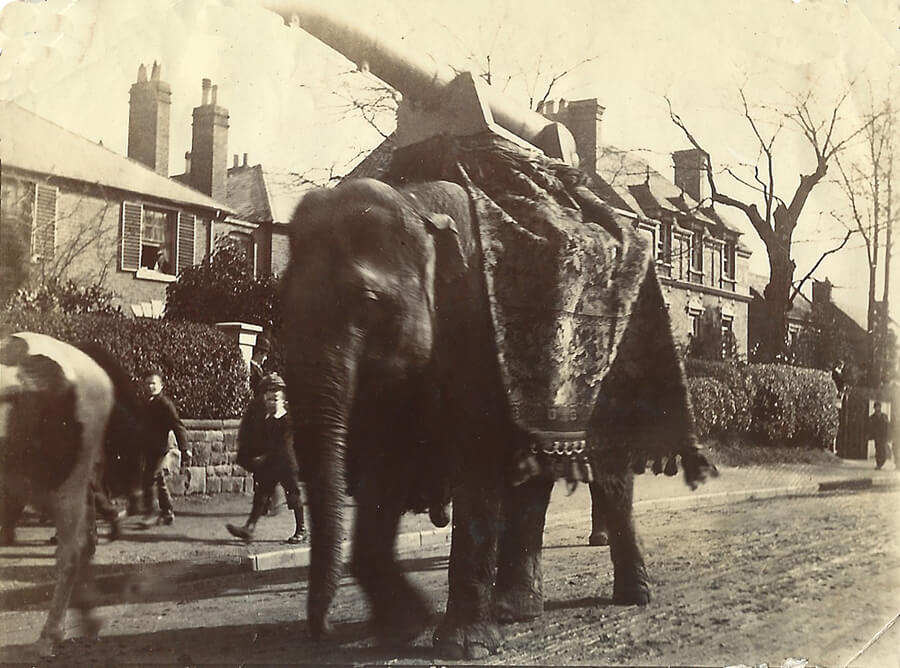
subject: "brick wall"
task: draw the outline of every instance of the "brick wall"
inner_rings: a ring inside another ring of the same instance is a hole
[[[173,495],[235,493],[251,493],[253,489],[252,475],[234,463],[237,455],[237,434],[240,420],[188,420],[184,421],[193,456],[192,465],[182,471],[170,474],[169,487]]]

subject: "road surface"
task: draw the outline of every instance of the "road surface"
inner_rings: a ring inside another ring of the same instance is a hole
[[[645,608],[612,606],[612,575],[608,549],[586,547],[587,518],[547,527],[544,557],[546,613],[539,621],[504,626],[504,650],[484,663],[502,665],[760,665],[780,666],[789,658],[809,660],[810,665],[843,666],[900,612],[900,489],[743,502],[665,512],[644,510],[636,517],[653,585],[653,601]],[[216,664],[293,663],[322,664],[396,663],[431,664],[429,631],[407,648],[375,648],[366,628],[366,606],[360,590],[349,577],[342,582],[331,616],[338,630],[334,639],[319,646],[310,642],[305,627],[305,568],[208,578],[177,587],[161,580],[137,582],[130,592],[104,593],[101,611],[106,621],[100,638],[67,640],[51,665],[90,666],[114,663]],[[0,628],[4,629],[0,661],[30,660],[24,639],[44,622],[44,605],[0,612]],[[444,607],[446,595],[447,547],[439,546],[404,557],[412,578],[433,598],[436,611]],[[854,665],[900,667],[900,622],[855,660]]]

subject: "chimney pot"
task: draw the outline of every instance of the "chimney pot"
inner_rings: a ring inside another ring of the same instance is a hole
[[[147,74],[145,65],[142,62],[139,66],[137,74],[137,82],[142,83],[147,81]]]
[[[152,65],[151,80],[154,81],[160,81],[161,67],[155,60]]]
[[[245,168],[248,164],[248,153],[244,152],[246,153],[243,153],[243,166],[245,166]]]
[[[238,160],[239,160],[238,154],[233,154],[233,168],[237,168],[239,164]]]
[[[207,78],[202,78],[202,98],[201,105],[204,106],[208,104],[209,100],[209,91],[211,84],[211,80]]]
[[[185,173],[190,175],[191,169],[191,151],[186,151],[184,155],[185,163]]]
[[[214,84],[211,88],[211,98],[210,103],[214,106],[216,105],[217,101],[217,90],[218,86]]]

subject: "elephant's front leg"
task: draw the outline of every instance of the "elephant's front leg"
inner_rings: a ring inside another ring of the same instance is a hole
[[[507,488],[503,501],[503,523],[500,536],[498,566],[495,595],[495,614],[500,622],[526,621],[540,616],[543,612],[541,557],[542,542],[546,513],[554,482],[538,476],[520,485]]]
[[[616,475],[601,475],[591,484],[592,503],[601,516],[608,532],[611,559],[614,567],[614,580],[613,599],[614,603],[626,605],[647,605],[650,600],[650,591],[649,580],[637,538],[633,520],[632,508],[634,476],[629,472]]]
[[[468,482],[453,489],[453,525],[449,571],[449,592],[446,615],[434,633],[434,648],[440,657],[452,659],[479,659],[496,652],[502,640],[493,613],[493,590],[497,564],[497,544],[500,525],[500,492],[495,484],[475,484]]]
[[[403,574],[394,552],[400,517],[404,509],[405,487],[397,478],[399,469],[379,468],[361,475],[356,493],[357,505],[353,541],[352,571],[368,598],[372,609],[373,630],[383,643],[409,642],[429,624],[432,610],[428,602]]]

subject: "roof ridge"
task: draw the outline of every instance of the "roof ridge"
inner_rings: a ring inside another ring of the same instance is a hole
[[[56,131],[61,132],[71,140],[93,151],[104,151],[110,158],[123,161],[143,171],[148,178],[159,180],[160,187],[164,183],[175,190],[174,195],[169,195],[139,190],[135,186],[124,183],[104,183],[102,179],[93,179],[83,175],[63,172],[56,174],[46,169],[16,163],[14,159],[5,159],[9,166],[95,185],[104,185],[128,192],[152,196],[210,209],[216,209],[231,214],[230,209],[206,194],[174,179],[168,175],[162,175],[139,161],[117,152],[101,143],[96,142],[32,111],[12,100],[0,101],[0,109],[23,115],[26,119],[52,127]],[[178,191],[182,191],[181,197],[178,196]],[[192,196],[189,200],[188,193]],[[207,200],[206,202],[196,200]]]

